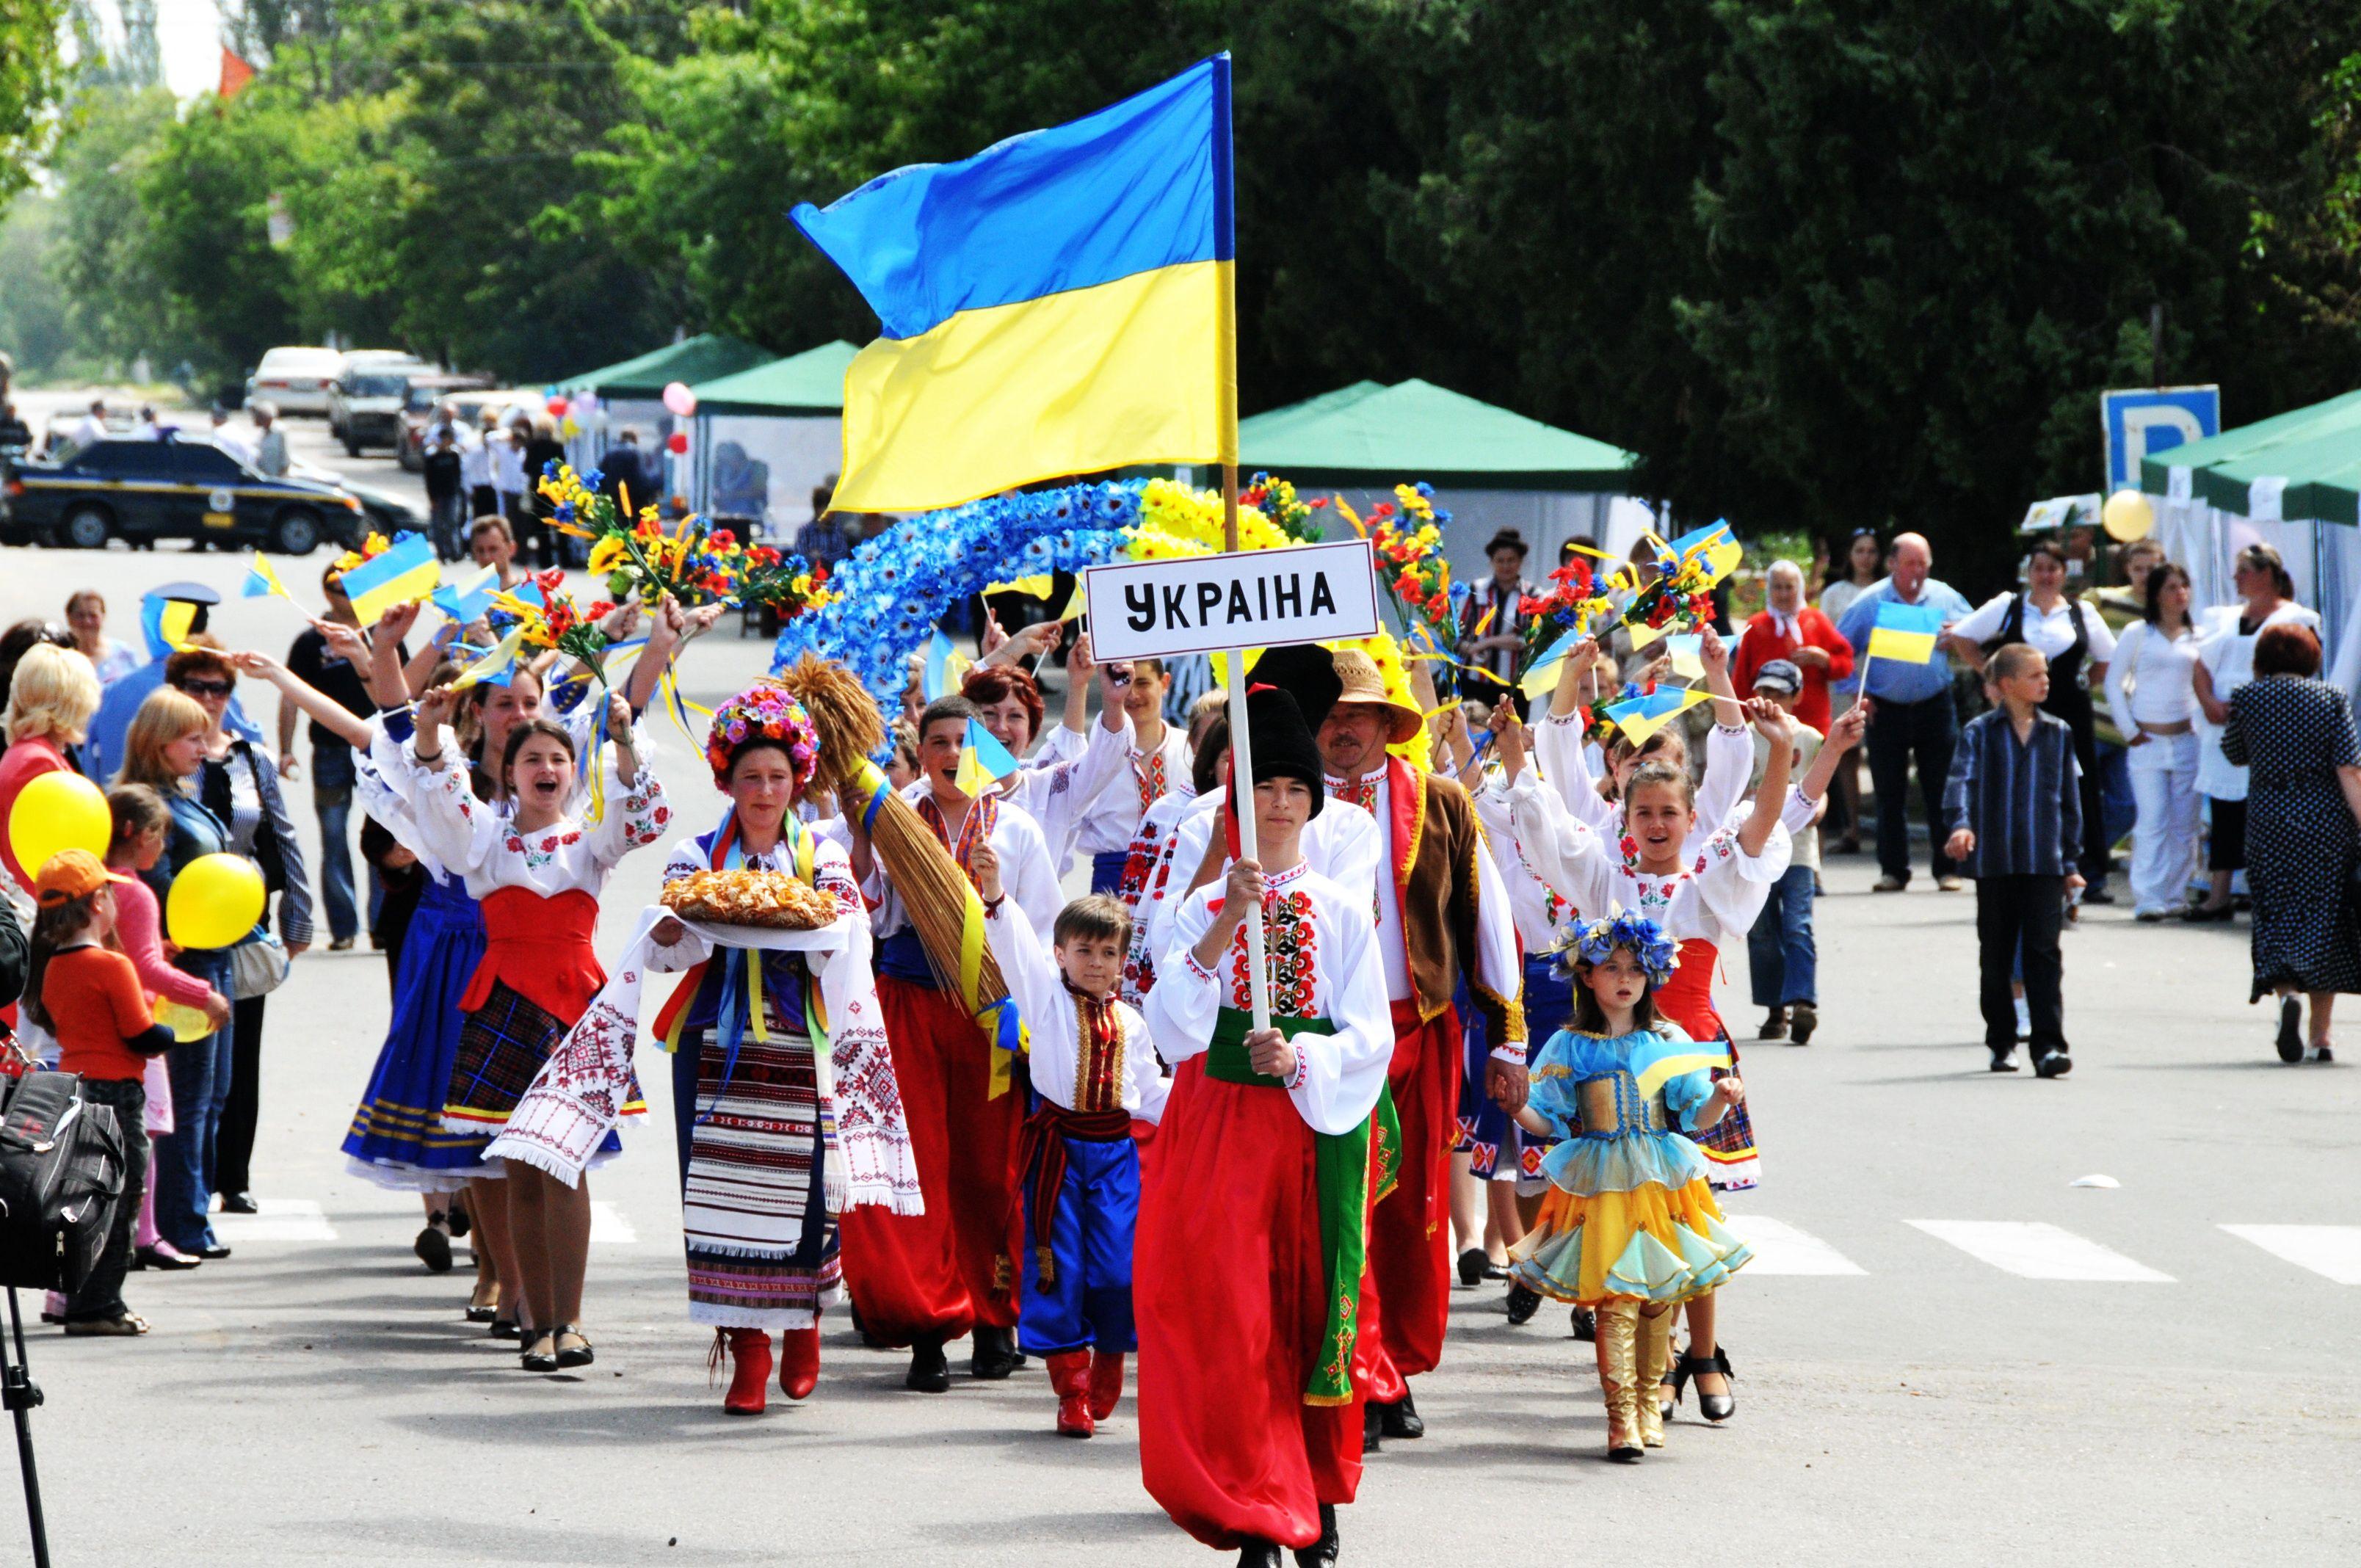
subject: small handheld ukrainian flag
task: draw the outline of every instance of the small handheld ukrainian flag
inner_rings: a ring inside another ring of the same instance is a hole
[[[364,628],[373,625],[386,610],[396,606],[429,598],[440,583],[440,570],[434,546],[425,534],[403,533],[384,552],[343,574],[341,587],[351,603],[357,620]]]
[[[970,796],[978,796],[1000,779],[1016,771],[1019,765],[1016,758],[976,719],[968,719],[954,781],[958,787]]]
[[[1912,664],[1924,664],[1934,657],[1942,626],[1942,615],[1938,607],[1886,601],[1879,603],[1866,652],[1869,657]]]
[[[297,602],[261,552],[257,551],[241,587],[241,598],[275,596]]]
[[[946,695],[955,694],[972,662],[956,652],[950,638],[939,628],[931,635],[921,672],[921,693],[926,701],[930,703]]]
[[[456,583],[445,583],[432,594],[433,604],[452,620],[464,625],[470,624],[485,616],[492,606],[493,597],[499,590],[499,568],[488,565],[475,574]]]
[[[1620,728],[1633,746],[1640,746],[1678,715],[1709,698],[1711,693],[1701,687],[1664,686],[1647,694],[1606,706],[1601,712]]]
[[[861,350],[846,374],[842,467],[833,503],[845,511],[916,511],[951,506],[1033,480],[1144,463],[1237,461],[1229,58],[1226,52],[1082,120],[1014,137],[959,163],[907,166],[870,181],[823,209],[802,203],[790,214],[800,230],[843,270],[881,318],[883,336]]]

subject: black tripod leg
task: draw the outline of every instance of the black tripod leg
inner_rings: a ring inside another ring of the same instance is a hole
[[[12,1365],[5,1356],[5,1342],[0,1342],[0,1402],[13,1414],[32,1542],[34,1568],[49,1568],[49,1557],[28,1412],[43,1401],[42,1392],[29,1378],[17,1293],[12,1285],[7,1290],[10,1322],[15,1343],[15,1357]]]

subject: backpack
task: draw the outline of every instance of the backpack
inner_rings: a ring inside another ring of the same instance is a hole
[[[124,1135],[113,1108],[84,1100],[80,1075],[39,1070],[0,1081],[0,1285],[74,1292],[97,1265],[121,1194],[126,1172]]]

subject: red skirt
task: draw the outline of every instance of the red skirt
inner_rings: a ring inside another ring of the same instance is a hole
[[[1406,1378],[1430,1371],[1439,1363],[1450,1307],[1450,1152],[1456,1136],[1456,1113],[1464,1052],[1461,1028],[1454,1007],[1422,1025],[1414,1001],[1399,1001],[1392,1004],[1396,1040],[1388,1080],[1400,1124],[1402,1157],[1397,1187],[1371,1212],[1368,1272],[1380,1305],[1371,1357],[1374,1376],[1368,1398],[1389,1404],[1404,1397]]]
[[[925,1205],[923,1214],[905,1216],[868,1204],[846,1211],[839,1221],[844,1277],[867,1332],[886,1344],[906,1345],[923,1334],[957,1338],[978,1323],[1010,1328],[1018,1321],[1017,1263],[1023,1243],[1017,1156],[1025,1098],[1019,1087],[990,1098],[990,1042],[948,993],[884,974],[877,980],[880,1003]]]
[[[1181,1064],[1155,1142],[1154,1177],[1145,1184],[1135,1247],[1134,1294],[1138,1342],[1138,1419],[1142,1479],[1152,1497],[1190,1534],[1213,1548],[1236,1550],[1250,1538],[1301,1548],[1319,1537],[1318,1505],[1351,1503],[1361,1475],[1361,1404],[1367,1393],[1367,1358],[1356,1354],[1349,1404],[1307,1405],[1303,1394],[1323,1351],[1328,1305],[1312,1133],[1284,1090],[1207,1079],[1201,1058]],[[1365,1277],[1360,1300],[1364,1323],[1375,1299]]]

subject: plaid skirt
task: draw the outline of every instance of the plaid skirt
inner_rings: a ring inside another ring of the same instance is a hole
[[[480,1131],[503,1127],[551,1054],[572,1027],[497,980],[485,1004],[467,1014],[460,1036],[442,1116],[445,1127],[456,1131]],[[626,1109],[643,1106],[643,1097],[634,1076],[626,1096]]]

